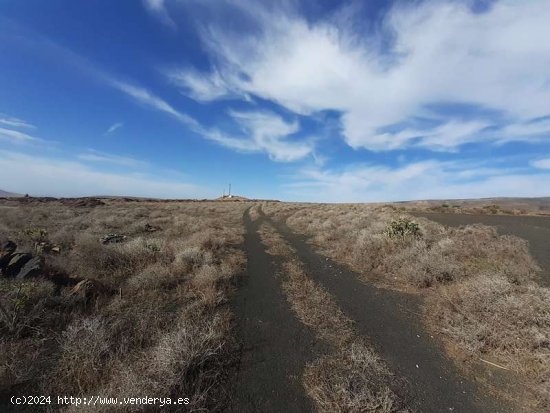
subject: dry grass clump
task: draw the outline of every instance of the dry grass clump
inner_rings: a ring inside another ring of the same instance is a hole
[[[334,301],[331,295],[323,288],[317,284],[305,274],[299,262],[293,260],[284,262],[282,268],[282,272],[285,276],[283,283],[283,288],[294,311],[300,320],[306,325],[312,328],[320,338],[337,346],[342,346],[350,342],[353,336],[353,323],[340,309]]]
[[[149,397],[185,397],[189,398],[189,404],[184,406],[185,410],[216,410],[223,406],[225,394],[218,389],[214,393],[212,386],[225,380],[224,375],[231,360],[227,358],[227,348],[230,344],[231,315],[228,310],[219,311],[212,318],[200,305],[190,307],[187,312],[180,314],[168,331],[164,334],[143,352],[132,357],[117,360],[113,367],[113,373],[109,381],[96,390],[100,394],[116,395],[118,397],[139,397],[145,395]],[[72,409],[76,411],[142,411],[144,407],[126,405],[124,406],[94,406],[87,409],[81,407]]]
[[[510,370],[519,373],[532,389],[537,400],[536,409],[543,410],[550,408],[550,289],[540,287],[532,283],[521,285],[514,284],[505,278],[493,275],[485,277],[473,278],[441,288],[439,292],[440,298],[433,295],[428,296],[426,305],[430,310],[427,315],[456,343],[470,352],[489,358]]]
[[[75,208],[55,202],[14,206],[0,204],[0,237],[17,241],[20,250],[35,251],[37,233],[45,241],[59,246],[59,252],[43,252],[49,272],[63,276],[89,279],[108,288],[90,295],[73,292],[70,286],[54,288],[50,282],[42,279],[23,281],[0,278],[0,301],[10,317],[0,317],[0,391],[12,394],[19,392],[77,396],[95,394],[106,397],[190,397],[193,409],[214,409],[223,402],[222,384],[225,369],[233,351],[230,329],[230,314],[225,303],[233,287],[233,278],[243,267],[246,258],[238,248],[243,238],[242,214],[247,205],[242,204],[122,202],[110,201],[107,205],[94,208]],[[103,244],[100,238],[111,233],[125,235],[126,239],[121,243]],[[140,411],[152,408],[145,405],[125,407]]]
[[[471,277],[483,277],[497,274],[506,278],[511,282],[518,284],[535,278],[539,268],[528,252],[527,242],[519,238],[511,236],[498,236],[494,228],[480,225],[473,225],[463,228],[447,230],[443,233],[437,232],[435,236],[431,233],[431,239],[403,240],[396,251],[392,245],[392,254],[386,256],[380,260],[380,268],[397,278],[417,287],[430,287],[438,283],[445,283],[462,280]]]
[[[341,310],[327,291],[306,275],[300,262],[293,257],[294,251],[276,231],[271,225],[263,224],[259,232],[263,242],[268,248],[268,252],[279,257],[281,261],[279,269],[282,277],[283,290],[293,310],[300,321],[311,328],[318,337],[328,343],[332,349],[330,353],[308,364],[304,370],[303,383],[307,393],[315,403],[319,412],[361,412],[370,411],[378,413],[405,411],[403,402],[392,389],[395,385],[395,379],[384,364],[369,347],[358,338],[353,329],[353,322]]]
[[[490,358],[509,367],[533,389],[536,409],[550,406],[549,388],[550,364],[548,359],[550,330],[548,315],[550,304],[550,290],[533,283],[540,269],[529,253],[526,241],[512,236],[499,236],[494,228],[481,225],[471,225],[459,228],[448,228],[423,218],[412,219],[419,227],[420,236],[388,236],[388,228],[403,216],[395,208],[354,205],[300,205],[290,210],[284,207],[278,213],[292,229],[311,236],[315,245],[325,254],[356,269],[365,279],[390,288],[413,289],[426,296],[425,312],[431,328],[444,332],[451,341],[468,353]],[[276,215],[277,204],[267,209],[270,215]]]
[[[279,233],[277,233],[271,225],[264,222],[260,227],[258,231],[263,243],[266,247],[266,252],[271,255],[283,257],[288,257],[295,253],[295,250],[289,245],[284,240]]]
[[[253,205],[255,206],[251,207],[248,213],[249,216],[252,222],[256,221],[260,216],[259,211],[260,206],[258,205]]]
[[[319,412],[371,412],[384,413],[409,411],[389,388],[387,384],[389,373],[382,362],[367,346],[359,342],[354,342],[349,346],[334,354],[322,357],[307,366],[304,377],[309,395],[315,400]]]

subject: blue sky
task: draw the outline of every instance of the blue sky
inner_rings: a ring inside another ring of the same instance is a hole
[[[53,196],[126,195],[178,198],[217,197],[229,182],[237,193],[248,197],[303,201],[355,202],[505,196],[550,196],[550,2],[545,0],[505,1],[349,1],[153,0],[135,1],[3,0],[0,5],[0,189],[16,192]]]

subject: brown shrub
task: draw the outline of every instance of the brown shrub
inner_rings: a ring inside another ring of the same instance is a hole
[[[390,375],[379,358],[366,346],[359,342],[355,342],[345,349],[333,355],[323,357],[308,365],[304,375],[304,382],[308,394],[315,402],[319,412],[374,412],[378,413],[405,412],[409,411],[388,385],[388,379]]]
[[[74,208],[53,201],[46,203],[30,203],[13,206],[0,205],[0,237],[21,242],[20,247],[31,249],[33,240],[21,230],[27,228],[43,228],[48,241],[61,246],[61,253],[45,256],[48,270],[54,274],[95,279],[119,293],[106,295],[90,304],[70,292],[70,288],[54,289],[49,282],[34,280],[17,284],[12,279],[0,282],[0,301],[10,311],[17,308],[18,329],[0,324],[0,382],[4,391],[77,396],[110,392],[107,396],[119,396],[122,389],[131,397],[150,396],[191,395],[194,410],[221,404],[225,364],[229,356],[229,315],[223,306],[233,286],[232,279],[241,269],[245,260],[243,253],[235,248],[243,241],[242,214],[247,205],[231,204],[213,207],[208,203],[154,203],[146,202],[124,203],[110,200],[100,208]],[[99,238],[113,232],[128,235],[123,243],[103,245]],[[134,406],[134,410],[147,410],[148,406]],[[147,224],[155,226],[156,231],[147,231]]]
[[[498,275],[476,278],[471,278],[461,283],[453,284],[439,290],[439,298],[433,295],[428,297],[427,304],[431,310],[428,315],[453,341],[474,354],[487,355],[506,367],[524,376],[534,386],[539,409],[550,407],[550,389],[548,385],[550,378],[550,366],[548,359],[550,348],[550,289],[541,287],[534,284],[516,285],[506,278]]]

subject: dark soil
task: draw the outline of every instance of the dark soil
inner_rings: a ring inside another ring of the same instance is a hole
[[[236,412],[305,412],[312,411],[313,407],[306,395],[301,382],[302,374],[306,363],[314,358],[317,346],[314,335],[297,320],[291,310],[282,291],[281,283],[276,275],[274,258],[266,253],[257,231],[262,219],[252,223],[247,210],[244,218],[247,231],[245,241],[245,246],[248,258],[247,271],[233,301],[233,306],[236,317],[236,332],[242,344],[239,369],[233,380],[232,399],[229,410]]]
[[[461,375],[451,360],[446,357],[434,338],[430,337],[422,326],[420,312],[420,297],[412,295],[378,288],[360,281],[357,274],[325,257],[313,252],[305,237],[294,234],[284,224],[274,223],[283,236],[297,251],[298,257],[305,264],[308,275],[325,287],[333,296],[337,303],[347,316],[354,320],[356,331],[367,338],[368,342],[387,363],[391,371],[408,382],[410,389],[409,405],[417,412],[462,412],[466,413],[483,412],[508,412],[489,396],[480,393],[478,386]]]
[[[415,213],[414,215],[424,217],[444,225],[456,227],[471,224],[479,223],[497,227],[497,231],[501,234],[510,235],[514,235],[523,238],[529,242],[529,249],[531,253],[543,270],[541,275],[540,284],[550,288],[550,217],[522,216],[496,215],[481,215],[438,213]]]

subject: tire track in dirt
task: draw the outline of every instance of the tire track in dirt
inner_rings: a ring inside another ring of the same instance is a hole
[[[246,275],[240,280],[240,284],[233,300],[233,306],[236,318],[236,330],[241,343],[241,350],[239,366],[234,379],[231,404],[228,410],[236,412],[308,412],[313,410],[312,403],[306,395],[301,382],[302,373],[307,362],[313,358],[317,347],[315,336],[295,318],[282,291],[281,283],[276,274],[273,257],[267,254],[258,234],[258,229],[265,217],[252,222],[249,209],[245,210],[244,219],[246,229],[245,244],[248,260]]]
[[[506,412],[510,411],[491,398],[480,393],[477,386],[466,378],[461,376],[451,360],[446,357],[435,341],[425,331],[421,324],[419,313],[420,301],[417,296],[377,288],[359,281],[357,274],[325,257],[313,252],[307,241],[307,237],[294,234],[284,223],[271,221],[260,209],[261,218],[268,220],[297,252],[298,257],[304,264],[313,280],[320,283],[332,295],[339,306],[355,323],[356,331],[365,337],[394,373],[408,381],[412,392],[410,404],[413,409],[420,412],[462,412],[466,413],[485,412]]]

